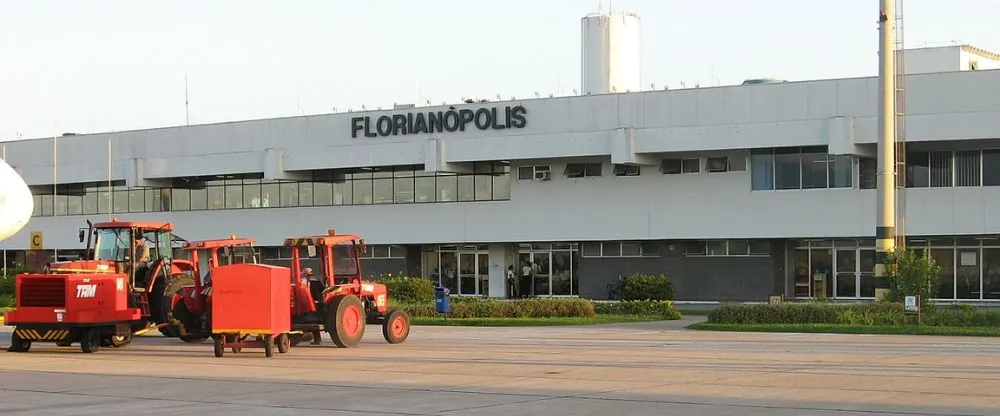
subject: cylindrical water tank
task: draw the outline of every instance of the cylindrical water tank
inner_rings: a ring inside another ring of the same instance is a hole
[[[611,14],[593,14],[582,18],[582,94],[599,94],[640,90],[641,81],[640,74],[640,17],[633,13],[613,13]]]

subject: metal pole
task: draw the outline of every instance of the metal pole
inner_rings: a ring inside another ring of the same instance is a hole
[[[895,199],[896,185],[895,180],[896,164],[894,148],[895,144],[895,53],[893,20],[894,14],[894,0],[880,0],[879,29],[880,33],[879,54],[879,79],[878,142],[877,213],[875,234],[876,242],[876,261],[874,273],[876,277],[884,277],[886,273],[885,267],[887,254],[895,250]]]
[[[58,195],[57,186],[58,182],[57,169],[57,150],[58,134],[54,124],[53,139],[53,201],[52,199],[53,207],[53,227],[58,230],[58,223],[57,225],[58,217]],[[53,261],[58,262],[58,243],[53,246]]]
[[[108,205],[109,222],[113,217],[113,203],[112,180],[112,142],[110,138],[108,141],[108,191],[109,198],[108,201]]]
[[[3,272],[3,275],[6,279],[8,270],[7,246],[6,239],[2,242],[3,244],[3,264],[2,268]],[[2,146],[2,152],[0,152],[0,156],[1,156],[5,163],[6,161],[6,145],[5,142]]]

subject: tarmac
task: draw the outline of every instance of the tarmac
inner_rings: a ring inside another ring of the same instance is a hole
[[[820,415],[1000,415],[1000,343],[996,338],[709,332],[682,329],[699,317],[670,322],[552,327],[414,327],[406,343],[392,345],[385,342],[378,327],[370,326],[360,347],[338,350],[326,338],[322,346],[301,345],[267,359],[259,348],[215,358],[211,343],[191,344],[159,336],[142,336],[123,349],[104,348],[94,354],[83,354],[77,345],[66,347],[36,343],[28,353],[0,352],[0,415],[358,415],[693,415],[789,416]],[[10,344],[10,327],[0,328],[0,346]]]

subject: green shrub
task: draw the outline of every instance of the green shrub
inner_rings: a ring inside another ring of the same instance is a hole
[[[5,308],[5,307],[9,308],[15,306],[15,299],[13,295],[9,294],[0,294],[0,308]]]
[[[889,300],[893,302],[902,302],[906,296],[921,295],[923,299],[931,299],[937,292],[940,277],[939,273],[941,268],[929,254],[909,249],[901,249],[888,254],[886,262],[886,268],[889,279],[890,289]],[[929,311],[935,308],[933,302],[922,302],[922,309]]]
[[[836,324],[856,326],[900,326],[908,323],[902,302],[878,302],[870,304],[854,304],[846,305],[815,303],[788,303],[773,305],[764,304],[742,305],[727,305],[714,310],[708,314],[708,322],[724,324]],[[1000,311],[984,311],[972,305],[952,305],[950,306],[939,306],[931,310],[921,313],[921,324],[930,326],[991,327],[1000,326]]]
[[[645,300],[641,301],[627,301],[608,303],[599,303],[595,304],[595,313],[608,315],[656,316],[666,320],[676,320],[681,318],[682,314],[678,310],[674,308],[672,301],[664,301]]]
[[[434,299],[434,284],[429,280],[417,277],[409,277],[401,275],[396,276],[390,275],[386,275],[374,280],[386,285],[390,301],[394,301],[400,303],[415,303],[432,302]]]
[[[542,299],[505,300],[489,299],[465,300],[457,302],[451,302],[448,317],[455,318],[512,318],[525,317],[536,318],[559,317],[595,317],[594,303],[584,299],[570,298],[562,298]],[[395,306],[405,310],[413,317],[436,317],[442,315],[437,313],[434,302],[427,303],[409,304],[402,303]],[[450,300],[454,301],[458,297],[454,297]]]
[[[5,295],[13,297],[15,294],[15,279],[14,275],[9,277],[0,277],[0,296]]]
[[[651,275],[636,273],[625,278],[618,283],[618,290],[619,296],[622,301],[633,301],[656,300],[661,301],[674,300],[674,290],[673,283],[669,278],[662,274],[658,275]]]

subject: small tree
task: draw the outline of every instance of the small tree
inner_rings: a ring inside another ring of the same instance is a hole
[[[940,278],[939,273],[941,268],[928,253],[923,253],[910,249],[900,249],[887,254],[886,263],[886,269],[890,285],[890,300],[900,302],[907,296],[919,295],[922,299],[934,297],[937,292]]]

